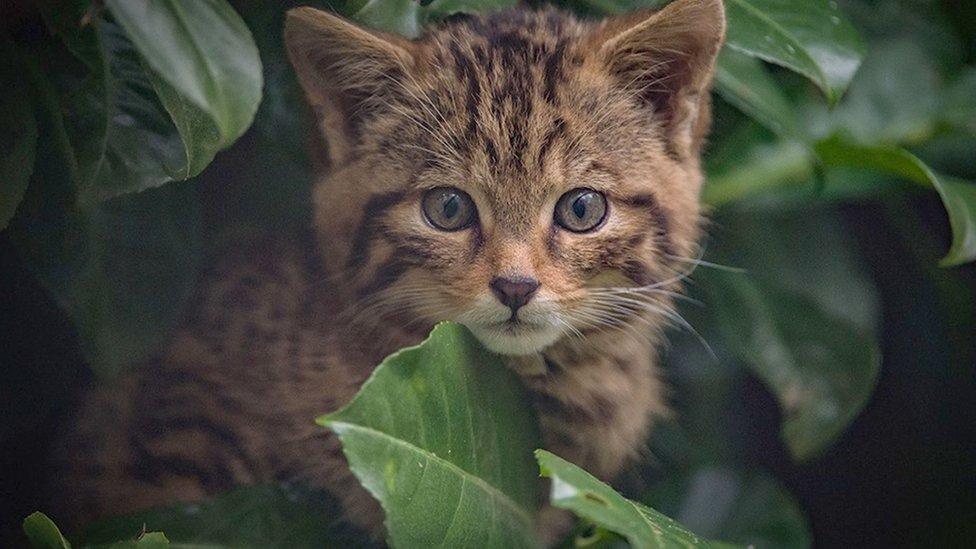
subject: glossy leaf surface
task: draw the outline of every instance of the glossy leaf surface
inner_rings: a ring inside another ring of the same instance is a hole
[[[760,60],[729,48],[724,48],[720,53],[715,75],[715,89],[724,99],[778,134],[788,137],[796,136],[798,132],[795,111],[778,84],[767,71]]]
[[[447,323],[438,325],[423,344],[397,352],[384,360],[348,406],[318,420],[339,436],[351,468],[362,484],[384,507],[389,540],[395,547],[460,547],[474,544],[486,547],[534,547],[533,516],[538,503],[538,479],[531,451],[539,445],[534,416],[517,378],[494,355],[485,350],[463,326]]]
[[[838,101],[860,65],[865,49],[862,39],[845,17],[834,0],[725,0],[728,23],[727,47],[738,51],[785,67],[804,75],[820,87],[832,104]]]
[[[654,548],[679,548],[712,547],[711,543],[697,536],[675,521],[660,513],[639,503],[629,500],[579,467],[545,450],[537,450],[536,455],[541,473],[551,481],[550,502],[553,506],[571,511],[577,515],[599,526],[626,538],[632,547],[641,549]]]
[[[186,177],[194,175],[209,163],[215,148],[223,148],[234,142],[250,125],[261,98],[262,78],[261,61],[250,32],[240,17],[225,0],[107,0],[105,4],[150,69],[156,82],[157,91],[167,89],[160,96],[177,125],[187,146],[188,168]],[[207,118],[207,125],[215,127],[219,138],[215,144],[200,145],[197,141],[200,129],[193,129],[201,115]]]

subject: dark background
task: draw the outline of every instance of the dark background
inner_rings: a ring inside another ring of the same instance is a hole
[[[845,228],[855,239],[880,295],[883,363],[874,396],[839,441],[821,457],[797,466],[780,440],[780,417],[776,401],[758,380],[747,377],[736,389],[737,401],[728,411],[742,427],[742,465],[771,471],[798,499],[809,519],[816,547],[968,547],[976,540],[976,315],[976,266],[943,269],[936,266],[950,236],[943,208],[934,193],[901,196],[867,204],[840,206]],[[4,232],[0,237],[0,547],[24,545],[19,525],[26,515],[45,506],[45,481],[52,473],[44,463],[48,447],[60,427],[69,421],[82,390],[93,382],[70,321],[32,276]],[[234,206],[231,197],[248,192],[233,186],[236,160],[248,156],[254,146],[253,130],[229,151],[221,154],[199,182],[206,218],[217,219]],[[939,3],[963,43],[967,62],[976,61],[976,23],[971,2],[947,0]],[[910,211],[921,234],[909,238],[896,213]],[[676,382],[675,400],[681,401],[682,385]],[[12,17],[21,7],[1,13]]]

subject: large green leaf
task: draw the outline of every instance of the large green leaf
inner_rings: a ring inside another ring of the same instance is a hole
[[[948,213],[953,235],[953,241],[950,250],[940,263],[944,266],[953,266],[976,260],[976,183],[935,174],[926,164],[909,152],[901,148],[888,146],[863,146],[836,137],[817,143],[816,150],[825,163],[840,166],[852,166],[882,171],[907,180],[934,188],[939,194]]]
[[[65,159],[75,171],[73,184],[77,189],[79,202],[91,203],[128,193],[157,187],[175,179],[183,179],[187,172],[188,158],[180,134],[158,98],[137,53],[117,24],[97,17],[82,28],[80,21],[88,3],[79,0],[56,6],[41,2],[49,26],[84,64],[81,68],[71,57],[58,50],[43,53],[43,64],[53,85],[64,116],[63,127],[67,138]]]
[[[106,0],[106,6],[132,42],[151,71],[160,96],[177,125],[186,144],[188,163],[187,177],[194,175],[209,163],[216,149],[228,147],[250,126],[261,98],[262,78],[261,62],[256,46],[246,25],[225,0]],[[215,144],[200,145],[194,137],[200,133],[197,119],[202,113],[219,136]]]
[[[610,487],[577,466],[545,450],[535,450],[541,474],[551,480],[550,503],[556,507],[569,510],[592,523],[624,536],[633,548],[680,548],[711,547],[712,543],[699,537],[670,518],[652,509],[624,497]]]
[[[154,71],[116,21],[89,10],[90,2],[73,0],[63,3],[43,2],[39,3],[49,27],[84,64],[86,71],[72,65],[71,60],[57,57],[45,60],[65,107],[65,128],[70,140],[72,162],[77,165],[79,201],[94,202],[159,186],[171,181],[187,179],[202,171],[218,151],[230,145],[250,123],[260,97],[260,62],[242,22],[238,30],[244,34],[236,42],[225,36],[229,43],[241,45],[240,57],[255,61],[246,74],[258,73],[248,81],[234,79],[234,97],[216,107],[212,103],[201,107],[182,91]],[[163,36],[174,29],[160,28],[153,41],[187,40],[185,36]],[[190,84],[188,74],[180,74],[181,81]],[[217,74],[213,77],[228,77],[232,70]],[[218,86],[225,89],[229,83],[221,81]]]
[[[913,144],[930,138],[937,125],[938,106],[942,101],[942,85],[936,62],[919,44],[905,41],[896,41],[874,44],[857,74],[843,103],[833,112],[827,114],[822,107],[807,107],[805,115],[815,126],[818,119],[823,119],[825,128],[811,128],[812,133],[822,138],[834,133],[842,133],[863,144]]]
[[[840,11],[835,0],[725,0],[728,22],[727,47],[788,68],[807,77],[820,87],[831,103],[837,103],[859,66],[865,50],[861,37]]]
[[[485,350],[465,328],[456,324],[439,324],[423,344],[397,352],[384,360],[348,406],[318,420],[339,436],[352,471],[368,491],[380,501],[386,513],[386,526],[391,544],[398,547],[460,547],[475,544],[485,547],[534,547],[533,517],[539,497],[537,475],[531,452],[539,444],[534,416],[518,380],[494,355]]]
[[[678,474],[667,474],[664,480],[652,488],[646,500],[651,506],[670,516],[700,536],[726,540],[755,548],[802,549],[810,547],[812,542],[808,524],[797,501],[771,476],[758,472],[745,472],[717,466],[704,466]]]
[[[970,136],[976,138],[976,103],[972,99],[976,94],[976,67],[970,66],[963,70],[952,83],[946,93],[942,107],[941,117],[947,124],[960,127],[968,131]]]
[[[826,311],[815,301],[799,293],[767,283],[763,284],[749,275],[714,271],[697,279],[709,295],[709,305],[714,307],[725,344],[751,369],[776,396],[784,416],[782,437],[796,460],[804,460],[816,456],[839,437],[864,406],[872,393],[880,364],[880,352],[869,333],[847,320]]]
[[[771,130],[785,137],[796,137],[798,133],[795,110],[775,81],[765,68],[760,60],[725,47],[720,53],[715,76],[716,91],[727,101]]]
[[[8,230],[26,264],[72,319],[89,362],[101,373],[110,374],[127,365],[145,359],[175,326],[183,304],[192,290],[201,250],[199,212],[194,189],[186,184],[173,185],[95,203],[79,200],[79,175],[63,117],[64,108],[49,80],[35,69],[32,73],[38,107],[35,114],[42,139],[38,143],[36,167],[24,199]]]
[[[25,193],[34,164],[37,136],[37,130],[27,85],[24,77],[25,69],[16,57],[17,53],[4,33],[0,31],[0,81],[5,82],[5,88],[0,96],[0,112],[5,113],[0,120],[0,230],[4,229],[13,216]]]

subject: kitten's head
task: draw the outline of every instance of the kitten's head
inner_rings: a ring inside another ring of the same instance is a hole
[[[426,322],[453,320],[464,323],[492,350],[510,355],[540,351],[566,335],[628,324],[667,303],[665,291],[694,248],[699,219],[700,147],[708,125],[708,87],[724,33],[724,12],[721,0],[679,0],[658,12],[644,12],[602,22],[584,22],[552,9],[536,12],[517,10],[454,20],[412,41],[368,30],[320,11],[305,7],[289,12],[286,28],[287,49],[327,142],[331,171],[315,188],[316,226],[334,275],[362,316],[399,313]]]

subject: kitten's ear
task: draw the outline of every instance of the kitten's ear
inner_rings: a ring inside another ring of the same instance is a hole
[[[661,122],[673,151],[682,157],[697,154],[709,123],[709,91],[716,58],[724,40],[726,26],[723,2],[719,0],[676,0],[657,12],[641,12],[611,20],[598,30],[596,36],[598,51],[618,84],[632,91],[652,108],[656,119]]]
[[[346,159],[360,132],[363,119],[385,104],[391,93],[396,93],[397,81],[414,66],[415,61],[413,44],[405,39],[362,28],[339,17],[314,8],[304,7],[288,10],[285,25],[285,41],[289,57],[296,71],[299,80],[319,120],[319,125],[328,145],[330,160],[334,166]]]

